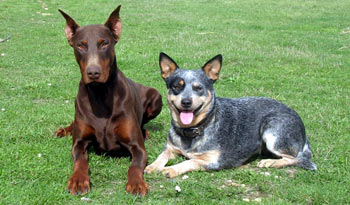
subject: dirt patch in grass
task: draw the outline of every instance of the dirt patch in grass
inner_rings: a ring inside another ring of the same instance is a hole
[[[271,195],[270,195],[266,193],[262,192],[257,184],[253,185],[242,184],[237,181],[231,180],[226,180],[222,186],[220,188],[221,190],[226,189],[233,187],[240,189],[241,193],[239,194],[241,197],[243,201],[250,202],[260,202],[265,198],[271,198]]]

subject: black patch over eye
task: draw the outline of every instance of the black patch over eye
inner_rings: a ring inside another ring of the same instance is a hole
[[[170,87],[174,94],[176,95],[180,93],[184,88],[185,84],[183,80],[181,79],[176,79],[172,82],[171,83],[171,87]]]

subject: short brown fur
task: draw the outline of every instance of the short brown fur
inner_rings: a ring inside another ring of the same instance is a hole
[[[138,84],[125,77],[123,73],[118,69],[114,50],[114,46],[120,38],[122,25],[119,15],[120,6],[112,12],[112,13],[104,25],[92,25],[81,27],[69,16],[60,10],[66,21],[66,26],[65,31],[68,42],[73,47],[75,56],[80,68],[82,77],[79,86],[78,94],[75,103],[75,117],[73,122],[67,128],[60,128],[56,131],[56,135],[60,137],[67,135],[72,134],[73,138],[72,155],[74,163],[73,173],[68,182],[68,191],[72,194],[87,193],[90,189],[90,183],[88,157],[87,151],[90,146],[94,147],[96,152],[104,152],[108,154],[116,153],[116,156],[132,155],[132,162],[127,174],[128,181],[125,188],[127,192],[138,195],[145,195],[148,191],[148,185],[143,179],[143,172],[147,162],[147,155],[144,144],[144,139],[148,137],[148,132],[143,127],[147,122],[154,118],[160,113],[162,106],[162,102],[161,95],[155,89]]]

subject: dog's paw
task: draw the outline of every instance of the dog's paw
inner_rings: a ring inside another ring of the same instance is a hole
[[[138,181],[134,180],[132,181],[130,182],[129,180],[127,184],[126,185],[126,190],[127,192],[132,194],[135,195],[145,196],[148,192],[148,185],[145,181],[141,180]]]
[[[143,132],[144,138],[146,140],[148,140],[150,137],[150,135],[149,131],[145,129]]]
[[[149,165],[145,168],[144,173],[150,174],[154,172],[156,169],[156,167],[151,164],[152,165]]]
[[[67,135],[65,129],[63,128],[59,128],[54,134],[54,136],[61,138]]]
[[[154,172],[158,172],[162,169],[156,161],[155,163],[153,163],[149,165],[145,168],[144,173],[150,174]]]
[[[90,191],[90,179],[88,175],[80,174],[82,173],[76,172],[78,173],[73,173],[68,182],[67,191],[73,195],[81,194],[85,194]]]
[[[178,176],[179,174],[174,168],[170,167],[166,167],[161,170],[161,171],[163,175],[169,178],[173,178]]]
[[[54,136],[61,138],[66,136],[68,135],[72,135],[72,131],[71,127],[68,127],[64,128],[59,128],[54,134]]]

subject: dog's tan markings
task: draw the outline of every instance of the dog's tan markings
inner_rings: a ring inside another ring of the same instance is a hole
[[[82,50],[87,51],[88,47],[88,44],[86,40],[83,40],[79,42],[76,46],[79,50]]]
[[[196,82],[194,83],[193,84],[193,90],[198,91],[200,87],[198,83]]]
[[[177,96],[170,94],[170,90],[168,90],[167,93],[167,98],[169,109],[170,107],[172,117],[175,123],[175,124],[179,124],[180,121],[179,116],[178,110],[174,107],[174,103],[176,105],[180,103],[180,98],[177,97]]]
[[[168,89],[167,92],[167,97],[168,101],[176,101],[177,97],[177,96],[170,94],[170,89]]]
[[[161,170],[163,174],[167,177],[172,178],[176,177],[179,175],[184,174],[188,172],[199,170],[206,170],[205,167],[213,163],[217,163],[218,160],[220,155],[220,151],[218,150],[207,151],[209,152],[199,153],[188,153],[184,155],[190,159],[181,163],[168,167],[166,167]]]
[[[190,153],[186,154],[187,157],[191,159],[196,159],[201,160],[207,163],[208,164],[203,164],[206,165],[212,163],[213,163],[217,162],[220,155],[220,151],[218,150],[212,150],[207,152],[201,153]]]
[[[202,160],[190,159],[192,160],[187,160],[179,164],[168,167],[163,168],[161,171],[163,175],[169,178],[173,178],[185,173],[192,171],[199,170],[204,170],[202,166],[200,165],[204,162]]]
[[[175,70],[176,70],[177,66],[172,61],[167,58],[163,58],[161,62],[160,61],[161,73],[163,79],[167,78],[172,75]]]
[[[262,160],[258,163],[257,167],[260,168],[266,168],[270,167],[279,168],[290,166],[297,164],[299,161],[298,159],[294,157],[289,155],[281,154],[282,159],[268,159]]]
[[[176,106],[179,102],[180,104],[180,98],[177,97],[177,96],[170,94],[170,90],[168,90],[167,94],[168,104],[170,107],[171,109],[172,107],[172,111],[176,111],[177,113],[177,111],[174,107],[174,103]]]
[[[221,58],[219,58],[219,55],[215,57],[207,62],[202,68],[207,76],[209,78],[215,81],[218,79],[219,73],[221,69]]]
[[[99,65],[99,59],[98,55],[94,54],[90,56],[89,56],[87,64],[87,67],[94,65]]]
[[[86,72],[86,69],[90,66],[99,66],[99,59],[97,55],[93,55],[89,56],[87,63],[86,61],[80,61],[81,73],[82,73],[83,81],[85,82],[89,82],[89,78]]]
[[[81,73],[83,81],[86,82],[90,81],[89,80],[89,76],[88,78],[86,71],[87,66],[87,62],[82,60],[80,60],[79,63]]]
[[[213,80],[217,80],[219,75],[219,70],[220,70],[217,66],[214,66],[205,68],[207,70],[205,70],[208,77]]]
[[[79,64],[81,71],[82,74],[85,73],[86,68],[87,66],[87,62],[82,60],[81,61],[80,59]]]
[[[179,80],[179,85],[182,86],[184,85],[184,81],[182,79],[180,82]]]
[[[181,154],[180,150],[177,148],[168,140],[166,147],[166,148],[157,158],[151,165],[149,165],[145,168],[145,172],[149,174],[155,171],[159,171],[162,170],[170,159],[174,159],[176,156],[177,155]]]
[[[203,96],[199,97],[200,101],[203,103],[203,107],[201,111],[197,115],[194,120],[191,126],[195,126],[196,125],[204,119],[207,115],[207,113],[210,107],[212,98],[212,95],[210,91],[208,91],[208,96]]]

